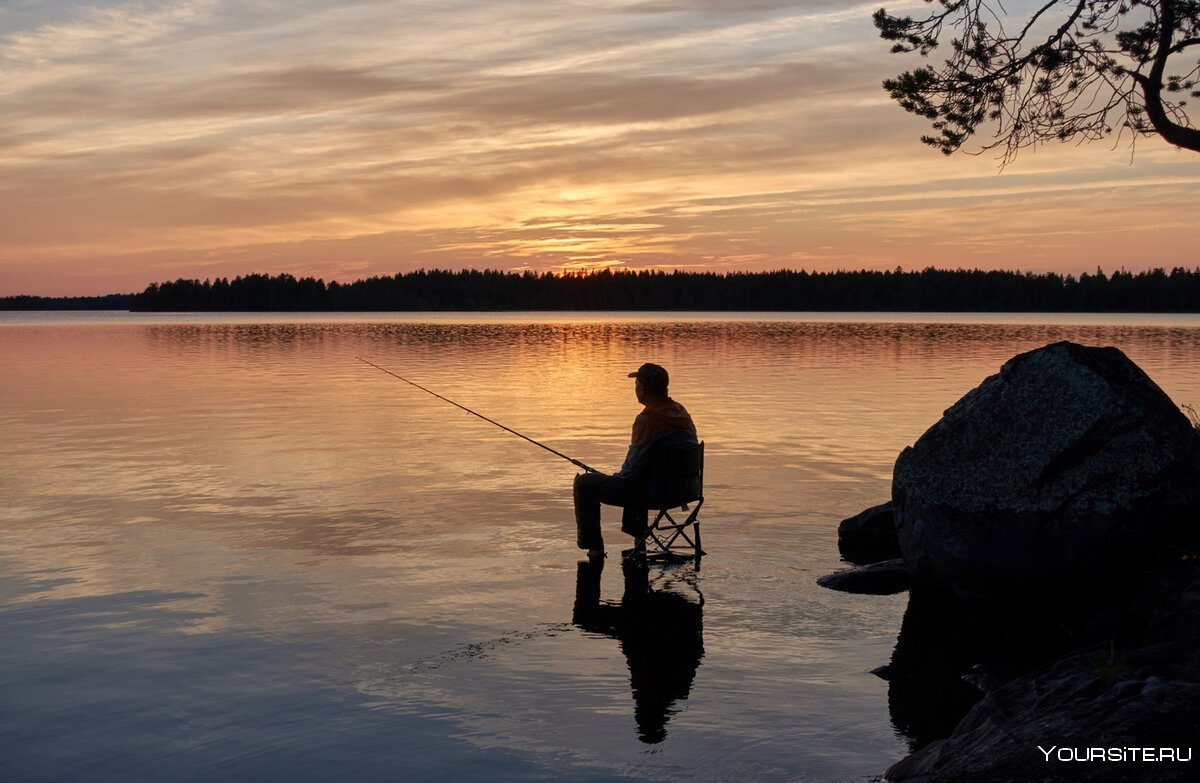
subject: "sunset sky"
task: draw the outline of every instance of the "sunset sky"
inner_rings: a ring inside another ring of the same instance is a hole
[[[1125,141],[1042,146],[1001,171],[994,156],[943,155],[917,141],[928,126],[893,104],[880,81],[920,61],[888,53],[869,19],[877,5],[815,0],[434,0],[107,1],[0,0],[0,294],[81,295],[141,290],[152,281],[283,272],[345,280],[424,267],[565,270],[603,267],[725,270],[968,267],[1070,272],[1200,265],[1200,155],[1143,138],[1132,157]]]

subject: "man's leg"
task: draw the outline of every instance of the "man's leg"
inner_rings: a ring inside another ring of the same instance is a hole
[[[600,525],[600,490],[598,485],[607,477],[596,473],[585,473],[576,475],[573,487],[574,507],[577,525],[577,548],[592,550],[604,548]]]
[[[626,505],[623,509],[621,531],[634,537],[636,541],[641,542],[646,536],[648,524],[648,510],[644,507],[640,507],[633,505]]]
[[[577,545],[582,549],[603,549],[603,541],[600,526],[600,503],[622,506],[627,509],[623,517],[622,529],[632,535],[644,535],[648,502],[644,492],[638,484],[630,480],[597,473],[585,473],[576,476],[574,484],[574,496],[577,527]]]

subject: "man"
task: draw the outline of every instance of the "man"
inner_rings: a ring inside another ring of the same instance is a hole
[[[654,449],[668,446],[698,443],[694,423],[685,408],[668,396],[669,377],[665,368],[653,363],[646,363],[628,377],[636,379],[634,388],[637,399],[644,407],[633,423],[631,442],[624,464],[617,474],[586,473],[577,475],[574,482],[574,500],[579,548],[588,550],[588,558],[603,558],[604,546],[600,525],[600,503],[624,507],[621,530],[634,537],[636,550],[645,547],[648,509],[654,506],[660,488],[650,459]]]

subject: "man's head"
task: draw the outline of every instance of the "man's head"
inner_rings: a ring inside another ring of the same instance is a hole
[[[659,365],[651,363],[644,363],[636,372],[630,373],[628,377],[636,379],[638,388],[653,396],[666,396],[669,383],[669,377],[666,369]],[[638,397],[641,401],[642,396],[639,392]]]

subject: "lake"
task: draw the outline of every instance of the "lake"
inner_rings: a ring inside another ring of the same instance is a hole
[[[892,722],[886,683],[869,672],[890,659],[907,596],[854,596],[818,588],[814,579],[841,566],[835,534],[839,520],[889,498],[893,460],[951,405],[1014,354],[1061,339],[1122,348],[1179,404],[1200,403],[1200,316],[819,314],[256,314],[0,313],[0,496],[1,749],[6,779],[25,781],[376,780],[866,780],[908,753],[910,738]],[[363,363],[361,356],[603,471],[619,468],[638,406],[627,373],[652,360],[672,371],[671,394],[691,411],[706,447],[703,563],[623,570],[618,510],[605,509],[603,526],[611,557],[599,568],[584,565],[576,548],[570,490],[574,465]],[[621,604],[627,588],[656,597],[648,616]]]

